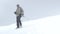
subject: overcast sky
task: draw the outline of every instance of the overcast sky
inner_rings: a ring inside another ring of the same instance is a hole
[[[24,14],[25,17],[22,18],[22,21],[28,21],[29,20],[42,18],[50,16],[59,15],[60,13],[60,0],[0,0],[0,26],[3,25],[9,25],[15,23],[16,23],[16,15],[14,13],[16,9],[16,4],[21,4],[19,5],[23,8],[25,16]]]

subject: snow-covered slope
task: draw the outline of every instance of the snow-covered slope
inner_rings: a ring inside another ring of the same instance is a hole
[[[60,15],[56,15],[58,16],[51,16],[39,19],[35,20],[28,21],[24,22],[22,22],[23,26],[22,28],[16,29],[16,24],[14,24],[7,26],[0,26],[0,34],[60,34]]]

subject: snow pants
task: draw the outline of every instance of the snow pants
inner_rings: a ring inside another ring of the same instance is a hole
[[[21,15],[17,16],[17,27],[18,29],[21,25],[22,27],[21,19]]]

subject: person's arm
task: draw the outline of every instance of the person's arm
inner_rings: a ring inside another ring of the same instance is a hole
[[[20,6],[21,10],[21,14],[24,18],[24,11]]]
[[[22,10],[23,12],[22,13],[24,18],[24,10]]]
[[[23,15],[24,18],[24,10],[22,15]]]

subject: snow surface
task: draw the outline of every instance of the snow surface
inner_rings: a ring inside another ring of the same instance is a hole
[[[0,34],[60,34],[60,15],[56,15],[58,16],[51,16],[47,17],[34,20],[23,22],[22,21],[23,27],[22,28],[16,29],[16,23],[8,26],[0,26]]]

